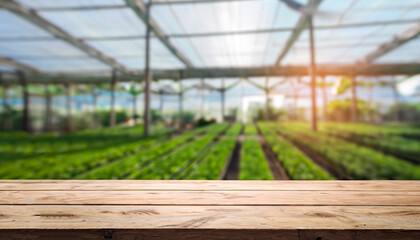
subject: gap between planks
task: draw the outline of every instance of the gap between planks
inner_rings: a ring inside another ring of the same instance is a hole
[[[58,204],[73,205],[88,204],[97,205],[103,204],[110,205],[195,205],[212,205],[216,206],[221,205],[229,205],[233,206],[238,205],[244,206],[251,205],[267,205],[271,206],[290,205],[337,205],[372,206],[376,205],[403,206],[420,206],[420,192],[368,191],[359,191],[355,192],[349,191],[200,191],[202,192],[194,191],[71,191],[67,192],[63,191],[4,191],[0,193],[0,204],[5,205]]]
[[[102,191],[169,191],[267,191],[368,191],[396,191],[405,192],[409,191],[420,192],[420,181],[401,181],[397,180],[393,181],[380,180],[360,181],[337,181],[333,180],[325,181],[250,181],[243,180],[239,181],[223,181],[217,180],[213,181],[191,180],[173,180],[169,181],[161,180],[0,180],[0,191]]]

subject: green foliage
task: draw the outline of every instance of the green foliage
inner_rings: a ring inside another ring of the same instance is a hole
[[[258,135],[257,129],[256,128],[254,124],[246,124],[244,132],[245,135]]]
[[[134,128],[110,128],[112,129],[94,130],[85,131],[74,134],[63,136],[48,135],[32,136],[13,138],[9,136],[0,140],[5,144],[1,144],[1,152],[10,156],[9,161],[3,157],[0,166],[0,178],[38,179],[43,178],[58,178],[63,179],[72,178],[81,173],[107,163],[121,157],[134,152],[143,147],[148,147],[156,141],[154,138],[146,139],[141,138],[141,133],[136,132]],[[12,156],[20,156],[20,159],[16,159]]]
[[[101,110],[103,111],[99,111],[96,113],[100,123],[102,127],[106,127],[110,125],[110,117],[111,113],[110,110]],[[116,124],[120,124],[125,122],[128,117],[128,115],[126,112],[126,111],[121,110],[119,111],[115,111],[115,116]]]
[[[242,144],[241,154],[240,173],[240,177],[239,175],[240,180],[272,180],[273,178],[270,171],[269,167],[259,141],[254,139],[245,139]]]
[[[165,129],[159,128],[155,136],[148,138],[142,137],[142,127],[116,127],[82,131],[67,135],[47,134],[33,136],[18,132],[0,133],[0,179],[30,179],[49,178],[69,179],[73,178],[86,179],[218,179],[226,163],[234,148],[236,139],[242,129],[242,124],[235,124],[228,128],[229,124],[212,124],[206,127],[193,129],[173,138],[161,135]],[[323,156],[335,167],[356,179],[420,179],[420,167],[397,158],[375,151],[375,149],[399,152],[419,156],[419,142],[404,138],[408,134],[420,134],[420,128],[399,124],[380,126],[361,124],[345,124],[329,123],[320,125],[320,132],[315,133],[309,130],[309,125],[305,123],[265,123],[258,123],[264,137],[292,179],[333,179],[329,175],[289,142],[278,136],[277,132]],[[240,179],[272,179],[271,173],[258,140],[249,136],[257,135],[255,127],[251,123],[245,127],[245,133],[249,137],[243,140]],[[215,141],[221,133],[226,133],[221,140]],[[342,139],[348,139],[357,144]],[[362,147],[360,144],[371,147]]]
[[[226,132],[226,136],[230,136],[233,137],[239,135],[242,129],[242,124],[237,124],[239,123],[235,124]]]
[[[164,156],[153,161],[147,168],[141,169],[130,177],[136,179],[174,179],[176,174],[184,168],[192,160],[196,160],[195,158],[205,146],[209,144],[213,140],[213,136],[209,135],[206,135],[181,148],[168,156]]]
[[[222,124],[218,125],[212,125],[206,130],[207,134],[201,137],[186,145],[174,150],[174,152],[155,159],[146,167],[139,169],[131,174],[129,178],[136,179],[176,179],[183,170],[188,167],[195,162],[199,161],[203,151],[207,151],[209,146],[213,141],[221,132],[225,131],[227,124]]]
[[[120,159],[102,167],[97,168],[89,172],[78,177],[84,179],[122,179],[130,175],[134,175],[138,170],[146,166],[151,163],[151,161],[160,157],[164,154],[169,152],[181,145],[192,140],[196,135],[204,132],[208,129],[202,128],[198,128],[185,133],[178,137],[172,139],[166,140],[161,140],[157,142],[153,145],[148,148],[144,148],[137,153]]]
[[[416,179],[420,179],[420,167],[414,165],[397,158],[383,154],[367,147],[363,147],[353,143],[333,137],[321,132],[314,132],[310,131],[309,125],[302,123],[285,123],[278,125],[278,129],[284,135],[293,140],[297,141],[316,152],[322,155],[332,163],[356,179]]]
[[[332,120],[333,121],[349,121],[351,117],[351,108],[352,104],[351,99],[346,99],[344,100],[334,100],[329,102],[327,106],[328,115],[328,119]],[[357,109],[358,115],[360,120],[369,118],[369,107],[367,102],[359,99],[357,99]]]
[[[328,134],[348,140],[366,146],[398,156],[403,156],[409,159],[417,159],[418,163],[420,163],[420,142],[402,137],[406,133],[400,128],[381,126],[377,126],[365,124],[351,124],[329,123],[320,124],[320,129]],[[418,134],[420,137],[420,129],[412,128],[408,128],[406,132],[408,134]]]
[[[283,109],[277,109],[272,106],[269,106],[269,119],[266,119],[265,116],[265,108],[258,108],[257,111],[255,118],[254,116],[254,121],[263,121],[267,120],[276,121],[280,120],[286,115],[286,111]]]
[[[3,129],[6,131],[20,131],[22,130],[23,112],[19,110],[15,109],[9,105],[7,105],[5,111],[1,111],[0,114],[0,126],[2,127],[7,117],[9,118],[11,125],[9,129]]]
[[[288,142],[284,139],[276,135],[275,131],[272,130],[276,128],[272,124],[264,123],[260,123],[259,126],[262,132],[267,143],[271,148],[278,158],[290,177],[294,180],[326,180],[333,179],[328,173],[318,166],[307,157],[301,152],[292,144]]]
[[[27,89],[30,94],[35,94],[43,96],[47,96],[47,91],[51,96],[55,96],[65,94],[65,89],[62,87],[58,85],[52,84],[42,85],[38,85],[30,84]]]
[[[128,91],[130,95],[135,96],[137,96],[141,94],[142,92],[143,94],[143,89],[139,86],[141,85],[136,84],[132,84],[129,89],[129,91]]]
[[[343,94],[348,90],[351,88],[352,80],[350,77],[342,77],[340,80],[340,82],[337,88],[337,95],[339,95]],[[373,82],[369,81],[363,81],[357,80],[359,81],[356,81],[357,86],[361,87],[365,87],[370,88],[377,86],[385,86],[394,84],[393,82],[385,81],[377,81]]]
[[[183,123],[186,124],[193,123],[195,118],[195,113],[192,111],[183,111],[182,115],[183,117]],[[172,121],[174,121],[175,122],[179,120],[179,112],[174,112],[176,113],[172,114]]]
[[[191,173],[186,179],[193,180],[218,180],[221,173],[223,169],[235,146],[236,138],[232,136],[231,138],[230,136],[220,140],[211,152],[203,161],[196,170]]]
[[[152,122],[161,121],[163,120],[163,116],[162,116],[161,112],[155,109],[153,109],[152,108],[151,113]]]
[[[395,116],[398,116],[398,119],[401,121],[420,122],[420,104],[418,103],[412,104],[414,103],[399,103],[399,104],[392,106],[389,112],[384,116],[386,120],[394,120],[395,122]]]
[[[346,92],[351,86],[351,79],[348,77],[342,77],[340,80],[340,82],[337,88],[337,95],[340,95]]]
[[[80,114],[76,114],[72,115],[72,125],[74,131],[78,131],[87,129],[107,127],[110,125],[110,110],[102,110],[95,112],[85,112]],[[128,117],[127,111],[122,110],[120,111],[115,111],[116,124],[121,124],[125,122]],[[64,129],[66,122],[66,116],[60,116],[59,124],[61,125],[60,129]]]

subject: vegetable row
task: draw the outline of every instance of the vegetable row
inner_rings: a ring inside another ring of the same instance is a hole
[[[329,135],[324,133],[310,131],[309,124],[301,123],[283,123],[277,125],[276,128],[279,132],[288,138],[301,144],[315,152],[325,157],[331,164],[336,166],[349,175],[356,179],[420,179],[420,168],[407,162],[392,156],[387,155],[369,148],[358,145]]]
[[[292,144],[290,143],[280,136],[277,135],[275,131],[273,133],[273,129],[277,129],[274,123],[260,123],[259,127],[267,143],[271,148],[286,171],[291,179],[296,180],[325,180],[334,179],[328,173],[317,165],[310,159]]]

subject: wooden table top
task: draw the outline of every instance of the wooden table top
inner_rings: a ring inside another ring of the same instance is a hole
[[[91,239],[97,239],[97,235],[111,234],[111,238],[122,234],[119,239],[137,239],[126,237],[152,233],[144,239],[162,239],[161,233],[165,230],[166,239],[179,237],[178,233],[184,231],[182,238],[201,238],[218,239],[230,234],[228,239],[235,239],[232,234],[240,239],[276,236],[276,239],[332,239],[336,238],[347,239],[374,239],[381,235],[385,239],[400,239],[403,235],[420,239],[420,181],[139,181],[119,180],[71,181],[47,180],[0,180],[0,239],[28,232],[32,235],[17,235],[26,237],[58,231],[66,232],[79,231],[87,236],[93,234]]]

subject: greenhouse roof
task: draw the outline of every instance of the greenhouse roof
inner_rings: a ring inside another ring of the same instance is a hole
[[[167,79],[302,75],[306,74],[309,61],[309,40],[306,15],[291,9],[281,0],[153,0],[151,7],[151,66],[154,78]],[[141,78],[145,63],[146,4],[140,0],[2,0],[0,4],[0,71],[4,73],[3,81],[17,82],[14,72],[19,69],[27,74],[29,82],[92,82],[109,81],[112,70],[118,71],[121,80],[133,80]],[[391,0],[374,0],[370,1],[356,0],[300,0],[301,4],[319,7],[314,19],[316,58],[318,74],[409,75],[420,73],[420,0],[395,1]]]

